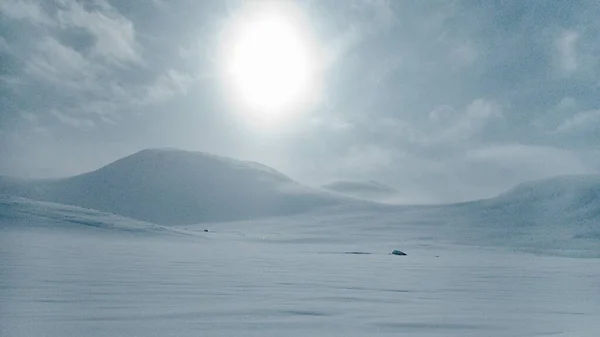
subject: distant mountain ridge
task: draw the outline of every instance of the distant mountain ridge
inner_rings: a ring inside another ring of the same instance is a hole
[[[229,221],[268,216],[289,215],[320,207],[342,203],[344,199],[300,185],[276,170],[258,163],[246,162],[210,154],[170,149],[152,149],[141,151],[118,160],[95,171],[63,179],[24,181],[4,178],[0,183],[0,193],[15,195],[33,199],[86,207],[159,224],[187,224],[210,221]]]
[[[0,193],[37,200],[84,207],[162,225],[170,225],[243,220],[277,216],[286,216],[320,209],[326,212],[333,211],[332,206],[357,208],[364,207],[373,210],[389,212],[419,212],[437,218],[436,214],[446,214],[438,220],[449,224],[457,218],[478,226],[501,229],[528,226],[575,226],[594,235],[600,235],[600,174],[566,176],[524,183],[493,198],[450,205],[426,206],[385,206],[354,199],[338,194],[301,185],[278,171],[262,164],[237,160],[210,154],[169,149],[152,149],[141,151],[118,160],[92,172],[61,179],[29,180],[0,177]],[[328,189],[373,191],[387,195],[396,191],[378,183],[339,182]]]

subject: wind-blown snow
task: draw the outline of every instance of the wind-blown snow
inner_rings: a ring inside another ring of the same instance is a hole
[[[327,190],[347,195],[352,197],[369,200],[382,202],[391,201],[398,196],[398,191],[393,188],[384,185],[374,181],[363,182],[361,181],[336,181],[324,185],[321,187]]]

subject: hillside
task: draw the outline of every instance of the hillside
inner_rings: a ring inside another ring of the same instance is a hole
[[[0,195],[0,229],[35,229],[46,228],[54,230],[58,228],[76,230],[86,230],[108,232],[123,232],[139,234],[182,234],[180,232],[158,225],[126,218],[113,214],[105,213],[90,209],[47,202],[36,201],[24,198],[5,195]]]
[[[324,206],[339,204],[345,199],[309,189],[273,169],[261,164],[236,160],[198,152],[155,149],[142,151],[116,161],[93,172],[63,179],[22,182],[12,180],[0,189],[0,193],[10,194],[40,200],[80,206],[110,212],[140,220],[161,224],[187,224],[210,221],[226,221],[294,214]]]
[[[600,224],[600,175],[589,174],[591,175],[577,175],[563,176],[520,184],[514,188],[493,198],[476,203],[481,208],[501,220],[526,225],[559,224],[563,225],[578,222],[595,222]]]

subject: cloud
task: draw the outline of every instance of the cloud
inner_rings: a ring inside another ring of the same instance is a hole
[[[21,111],[20,114],[21,118],[27,121],[32,124],[36,124],[39,122],[39,118],[34,114],[26,111]]]
[[[565,97],[564,96],[556,106],[556,110],[569,110],[577,107],[578,103],[576,99],[572,97],[568,96]]]
[[[562,73],[568,76],[573,74],[579,69],[580,63],[577,46],[580,39],[580,35],[577,31],[569,30],[562,33],[555,41],[555,46],[557,53],[557,61],[559,69]]]
[[[195,81],[195,79],[192,75],[184,73],[171,69],[157,77],[154,82],[142,88],[141,100],[137,100],[137,104],[144,106],[158,102],[165,101],[179,95],[186,95],[190,87]]]
[[[59,121],[66,125],[79,128],[80,127],[86,127],[90,128],[95,126],[95,124],[92,120],[81,118],[74,118],[63,113],[55,109],[53,109],[52,111],[51,109],[51,114],[55,116]]]
[[[17,20],[25,20],[30,22],[34,24],[42,24],[47,25],[52,24],[51,20],[48,16],[38,5],[31,1],[19,0],[5,0],[0,3],[0,12],[12,19]]]
[[[410,144],[428,147],[449,146],[463,144],[473,141],[475,137],[481,136],[483,132],[494,123],[503,120],[503,114],[501,106],[493,101],[480,98],[472,101],[462,111],[456,109],[449,105],[442,105],[437,107],[429,113],[428,118],[429,124],[422,125],[397,118],[385,118],[366,119],[364,123],[370,123],[369,128],[374,132],[389,133],[395,133],[398,138]]]
[[[135,30],[132,22],[113,9],[107,2],[101,1],[97,1],[94,10],[86,10],[81,2],[75,1],[68,1],[65,10],[59,10],[57,14],[57,22],[64,29],[84,29],[95,37],[95,43],[91,51],[91,56],[101,58],[118,65],[124,62],[139,62],[142,60],[137,50],[139,49],[135,37]]]
[[[2,12],[12,19],[28,23],[31,31],[23,31],[22,35],[0,36],[0,52],[6,53],[13,65],[9,73],[1,74],[0,81],[18,95],[15,99],[21,98],[23,102],[15,101],[14,105],[28,105],[28,113],[49,116],[63,124],[73,127],[87,127],[100,123],[116,124],[121,118],[120,113],[139,109],[169,100],[179,95],[186,95],[196,79],[191,75],[175,69],[170,66],[150,65],[144,57],[143,49],[136,38],[135,24],[105,0],[87,2],[72,0],[61,0],[43,7],[41,3],[24,0],[11,0],[0,5]],[[43,92],[31,105],[30,93]]]
[[[439,125],[442,127],[432,139],[436,142],[458,142],[470,140],[481,132],[490,124],[499,119],[503,118],[502,110],[499,104],[485,99],[476,99],[466,107],[465,112],[448,125]]]
[[[329,20],[331,25],[336,20],[333,31],[334,36],[330,37],[324,57],[325,67],[331,66],[370,38],[375,37],[380,33],[388,31],[398,24],[398,18],[395,7],[396,3],[394,1],[382,0],[358,0],[350,2],[350,6],[337,6],[338,15],[331,16],[327,5],[322,6],[322,14],[326,14],[325,19]]]
[[[478,60],[480,56],[480,52],[477,48],[472,41],[464,41],[466,42],[459,43],[450,51],[449,55],[451,63],[458,67],[463,67],[471,65]]]
[[[61,30],[87,31],[93,37],[94,41],[90,56],[103,59],[114,64],[121,64],[125,62],[140,62],[142,59],[138,52],[139,47],[136,41],[133,23],[118,12],[107,2],[103,0],[98,0],[90,2],[85,2],[73,0],[61,0],[56,3],[56,12],[52,16],[41,7],[40,3],[24,0],[8,0],[0,4],[0,11],[13,20],[22,20],[36,26],[44,26],[44,32],[50,29]]]
[[[63,45],[54,38],[50,36],[46,36],[40,40],[37,46],[36,51],[32,52],[30,58],[25,62],[24,72],[35,80],[45,82],[49,84],[71,90],[80,91],[80,90],[97,88],[97,74],[100,69],[100,66],[91,62],[71,47]]]
[[[4,37],[0,36],[0,53],[3,53],[12,54],[12,49]]]
[[[565,133],[576,132],[581,131],[585,129],[600,129],[600,110],[592,110],[580,112],[564,120],[556,129],[557,132]]]

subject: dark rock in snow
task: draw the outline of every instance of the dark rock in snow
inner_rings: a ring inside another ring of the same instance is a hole
[[[390,254],[395,255],[403,256],[407,255],[407,254],[399,250],[392,250],[394,251]]]

